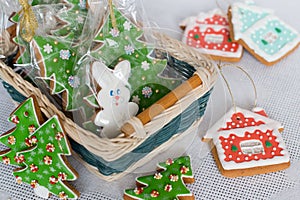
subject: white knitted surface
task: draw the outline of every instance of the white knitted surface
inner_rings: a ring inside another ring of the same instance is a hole
[[[272,67],[266,67],[246,52],[238,65],[243,66],[249,73],[254,80],[258,91],[258,106],[263,107],[272,119],[282,122],[285,127],[283,135],[291,157],[291,167],[284,171],[262,175],[230,179],[221,176],[207,145],[200,140],[205,131],[230,108],[230,97],[222,81],[218,81],[213,93],[203,122],[199,131],[195,131],[185,142],[180,143],[178,147],[160,155],[149,164],[124,178],[111,183],[106,183],[85,169],[82,164],[73,158],[69,158],[70,162],[79,173],[81,178],[71,184],[80,191],[82,200],[102,200],[121,199],[123,189],[135,187],[135,177],[140,176],[140,172],[152,173],[157,162],[166,160],[165,158],[178,156],[183,153],[191,155],[195,179],[195,183],[188,186],[195,195],[196,199],[205,200],[288,200],[300,199],[300,177],[299,173],[300,165],[300,83],[300,66],[299,62],[300,48],[287,58]],[[179,31],[177,24],[186,17],[197,14],[198,12],[212,9],[216,7],[215,1],[202,1],[188,0],[184,1],[154,0],[148,1],[144,0],[146,11],[152,21],[158,23],[160,27],[165,27]],[[16,200],[41,200],[34,195],[31,187],[25,184],[18,185],[11,173],[13,168],[0,163],[0,200],[5,200],[9,198]],[[231,85],[237,104],[241,107],[250,109],[253,104],[253,90],[249,81],[242,73],[233,68],[224,68],[224,73]],[[300,1],[291,1],[287,4],[282,0],[269,1],[265,0],[259,0],[258,5],[266,6],[275,10],[278,16],[300,31],[300,20],[296,20],[300,6]],[[14,106],[1,86],[0,89],[0,134],[14,126],[6,121]],[[57,199],[55,196],[49,199]],[[221,4],[226,1],[220,0]]]

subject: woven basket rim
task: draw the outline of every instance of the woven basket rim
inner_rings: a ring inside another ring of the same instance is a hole
[[[118,138],[111,139],[105,138],[99,138],[98,136],[91,132],[82,128],[70,119],[66,117],[64,113],[56,108],[49,100],[39,89],[35,87],[30,83],[23,79],[20,75],[15,73],[12,69],[0,61],[0,77],[5,81],[11,85],[26,97],[33,95],[37,96],[39,106],[46,117],[49,118],[54,115],[58,115],[66,133],[76,142],[85,146],[83,139],[88,137],[90,142],[91,138],[102,143],[97,145],[110,147],[117,145],[121,142],[125,144],[124,146],[128,149],[132,149],[143,141],[134,137],[128,138]],[[154,34],[157,39],[158,46],[164,49],[172,56],[179,60],[183,61],[196,68],[200,68],[206,71],[206,72],[211,78],[209,83],[209,87],[213,87],[216,77],[216,70],[213,64],[207,57],[200,53],[196,50],[191,48],[179,41],[171,38],[169,36],[159,33]],[[97,155],[101,157],[101,152],[93,151],[92,147],[87,149],[90,150]],[[106,157],[102,155],[105,159]]]

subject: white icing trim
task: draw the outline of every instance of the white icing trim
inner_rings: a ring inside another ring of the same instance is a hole
[[[268,62],[273,62],[281,58],[286,55],[286,54],[297,46],[300,42],[300,36],[298,32],[293,28],[284,22],[274,15],[272,10],[266,9],[253,5],[248,5],[244,3],[236,3],[232,4],[231,8],[231,12],[232,18],[231,23],[233,24],[234,36],[234,40],[243,40],[249,47],[251,49],[258,55],[263,58]],[[252,33],[253,33],[259,29],[264,28],[269,20],[277,20],[279,21],[285,26],[293,33],[299,36],[293,40],[289,42],[275,54],[272,55],[268,54],[261,49],[259,47],[251,38]],[[243,26],[241,19],[240,21],[239,8],[254,10],[259,13],[267,13],[268,15],[258,21],[243,33],[239,30],[241,30]]]
[[[231,118],[234,113],[235,113],[235,109],[233,108],[231,108],[226,114],[215,123],[212,127],[208,129],[204,137],[202,138],[207,139],[211,139],[220,134],[220,132],[218,131],[220,128],[224,128],[226,127],[226,123],[231,121]],[[236,107],[236,112],[240,112],[244,114],[245,117],[249,118],[249,117],[253,118],[257,121],[262,121],[266,124],[270,125],[273,129],[279,129],[283,128],[282,124],[279,122],[269,118],[263,116],[252,112],[248,110],[243,109],[238,107]]]
[[[196,22],[199,21],[203,21],[208,18],[210,18],[215,15],[220,15],[221,17],[225,17],[228,22],[227,16],[219,9],[215,9],[207,13],[203,12],[199,13],[197,17],[190,17],[183,21],[186,27],[185,30],[182,40],[183,43],[188,44],[187,40],[188,36],[188,32],[196,27],[200,27],[201,32],[209,27],[213,27],[214,30],[217,31],[224,28],[228,30],[229,30],[229,25],[222,25],[218,24],[216,25],[200,24]],[[201,52],[201,53],[215,56],[224,57],[235,58],[239,58],[241,57],[243,52],[243,48],[240,44],[239,47],[236,52],[226,52],[219,50],[213,50],[202,48],[194,48]]]
[[[237,129],[226,131],[220,131],[218,136],[217,136],[213,138],[213,141],[216,147],[221,165],[226,170],[242,169],[246,169],[255,167],[273,165],[284,163],[288,163],[290,161],[289,154],[283,139],[281,135],[277,129],[272,129],[272,123],[270,127],[270,125],[262,125],[253,127],[249,127],[242,129]],[[254,160],[247,162],[237,163],[233,161],[228,162],[224,160],[225,158],[225,150],[223,149],[219,139],[219,135],[220,136],[226,137],[225,138],[234,133],[234,134],[238,136],[243,137],[246,131],[249,132],[253,132],[258,129],[264,132],[268,130],[273,130],[273,135],[277,137],[276,142],[280,143],[279,144],[279,147],[283,149],[280,153],[284,155],[282,156],[275,156],[274,158],[270,159],[266,159]]]

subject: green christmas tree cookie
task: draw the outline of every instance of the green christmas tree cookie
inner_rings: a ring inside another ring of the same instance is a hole
[[[71,155],[71,151],[66,137],[60,124],[58,117],[54,116],[38,128],[32,137],[35,137],[35,146],[29,149],[18,153],[18,156],[24,156],[24,163],[27,167],[18,169],[13,173],[16,178],[18,183],[24,182],[29,184],[33,187],[36,194],[46,199],[51,194],[57,195],[60,199],[77,199],[78,195],[76,191],[68,186],[64,181],[73,181],[77,179],[77,173],[67,164],[66,159],[62,156],[67,155]]]
[[[188,156],[180,157],[173,160],[169,159],[165,162],[158,165],[159,170],[156,174],[137,178],[137,185],[139,186],[134,189],[129,189],[125,190],[124,195],[125,200],[131,200],[157,199],[171,200],[178,199],[194,199],[194,195],[187,189],[184,183],[193,183],[194,181],[189,155]]]
[[[73,89],[79,87],[80,83],[80,77],[77,76],[77,72],[75,68],[77,60],[77,51],[68,44],[61,40],[57,40],[53,37],[49,37],[35,36],[32,42],[34,48],[34,52],[37,59],[37,63],[40,69],[41,78],[47,81],[50,86],[51,92],[53,94],[58,94],[62,93],[63,101],[63,106],[65,110],[72,110],[73,98]]]
[[[24,166],[23,162],[25,161],[23,155],[21,154],[17,156],[17,152],[22,151],[31,147],[35,144],[35,137],[31,135],[34,133],[34,132],[40,125],[43,121],[41,114],[36,102],[35,97],[32,96],[20,105],[10,116],[9,121],[13,122],[17,126],[6,133],[4,133],[0,138],[0,142],[10,148],[6,150],[1,152],[0,153],[0,158],[5,164],[9,164],[22,167]]]
[[[131,86],[131,101],[139,104],[140,112],[148,107],[168,93],[178,85],[180,81],[159,76],[163,72],[167,65],[167,61],[162,59],[158,59],[151,57],[153,50],[151,46],[142,41],[142,37],[144,33],[143,30],[133,23],[114,7],[114,13],[116,20],[116,27],[113,27],[111,17],[109,13],[106,16],[103,24],[100,28],[93,41],[91,52],[91,56],[103,62],[107,66],[112,68],[117,65],[117,63],[123,60],[128,60],[131,64],[131,75],[129,79],[129,82]]]

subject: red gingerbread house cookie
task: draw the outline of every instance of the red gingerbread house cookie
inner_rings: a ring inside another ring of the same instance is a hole
[[[203,137],[204,141],[210,141],[213,147],[212,151],[218,167],[223,175],[227,177],[249,176],[259,174],[273,172],[286,169],[290,164],[289,154],[283,139],[280,133],[283,129],[282,124],[267,117],[266,113],[260,109],[256,109],[256,112],[252,112],[238,108],[236,110],[232,109],[221,119],[207,131],[207,134]]]
[[[195,48],[201,52],[210,55],[212,59],[226,61],[235,62],[239,61],[243,53],[243,49],[241,45],[236,42],[232,42],[230,36],[229,24],[226,15],[222,13],[218,8],[208,13],[201,13],[196,17],[192,17],[188,18],[181,23],[181,27],[185,29],[185,31],[182,40],[185,44]]]

